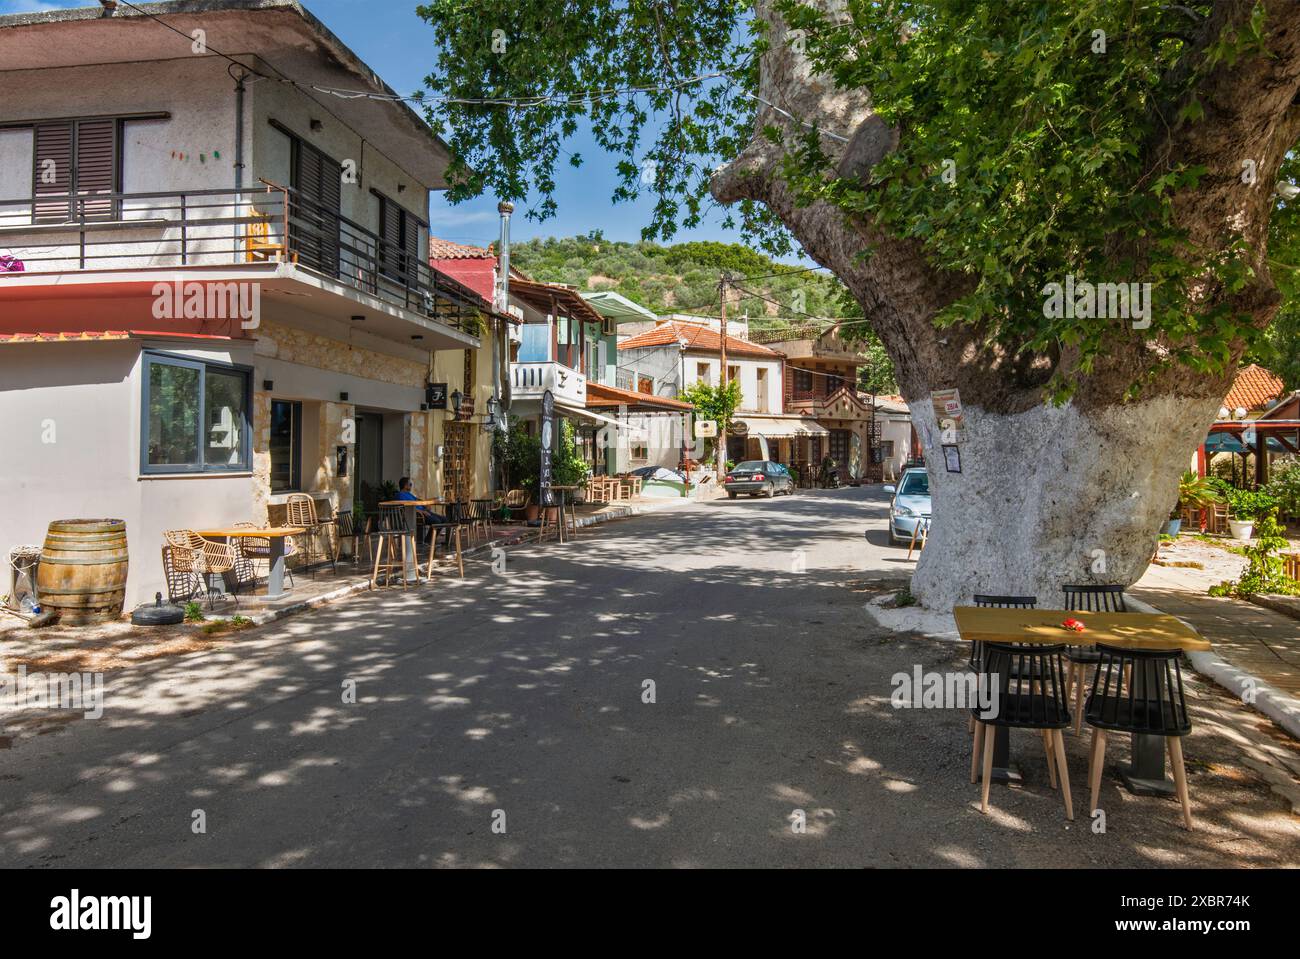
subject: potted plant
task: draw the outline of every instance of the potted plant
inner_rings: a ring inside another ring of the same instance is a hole
[[[1164,535],[1177,537],[1181,526],[1181,514],[1183,510],[1203,510],[1218,502],[1220,498],[1213,482],[1209,477],[1199,476],[1195,471],[1186,470],[1180,478],[1178,499],[1168,519],[1161,531]]]
[[[1273,512],[1277,507],[1276,498],[1263,490],[1234,489],[1228,494],[1229,508],[1229,526],[1232,537],[1240,541],[1249,541],[1253,533],[1254,523],[1261,518]]]

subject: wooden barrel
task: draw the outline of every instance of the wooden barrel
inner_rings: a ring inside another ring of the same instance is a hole
[[[72,519],[49,523],[37,573],[37,592],[41,606],[58,614],[62,624],[80,625],[117,619],[122,612],[128,568],[128,551],[125,521],[113,519]]]

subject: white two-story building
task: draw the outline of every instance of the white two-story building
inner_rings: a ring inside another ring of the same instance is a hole
[[[727,382],[740,382],[740,401],[728,439],[728,459],[770,459],[790,464],[798,459],[791,447],[799,438],[825,437],[829,431],[811,419],[800,415],[787,415],[784,408],[785,356],[766,346],[733,334],[746,327],[727,324],[725,365]],[[677,397],[699,381],[717,387],[723,382],[723,334],[718,319],[677,316],[619,342],[619,374],[626,388],[662,397]]]
[[[377,498],[381,485],[411,475],[419,492],[465,499],[485,491],[490,360],[476,358],[490,324],[499,321],[484,297],[430,267],[426,258],[430,194],[446,187],[447,150],[421,119],[335,36],[295,0],[185,0],[133,8],[62,10],[0,17],[0,414],[6,438],[0,458],[0,557],[14,544],[42,542],[48,522],[77,516],[125,519],[130,549],[129,605],[162,589],[161,532],[274,521],[288,493],[309,492],[323,515]],[[365,91],[381,99],[336,97],[331,91]]]

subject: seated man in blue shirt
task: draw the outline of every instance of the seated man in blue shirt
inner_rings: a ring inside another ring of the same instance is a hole
[[[448,522],[445,517],[432,511],[425,506],[416,507],[418,528],[420,518],[426,523],[424,531],[421,535],[421,542],[429,542],[431,532],[427,524],[439,524]],[[400,478],[398,484],[399,490],[397,500],[416,500],[421,499],[412,491],[412,482],[410,478],[405,476]]]

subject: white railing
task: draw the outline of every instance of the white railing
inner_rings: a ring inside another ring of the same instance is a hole
[[[511,379],[512,395],[516,398],[539,398],[549,389],[555,399],[585,406],[586,398],[586,376],[558,362],[517,362],[511,364]]]

